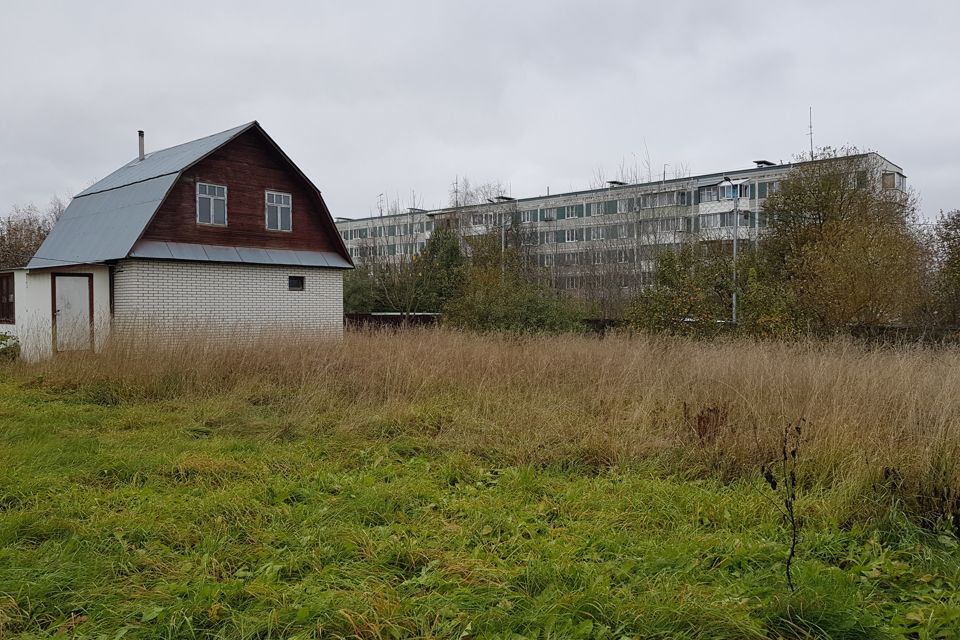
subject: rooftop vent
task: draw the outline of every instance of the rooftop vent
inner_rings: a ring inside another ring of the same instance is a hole
[[[775,166],[775,163],[767,160],[753,160],[754,164],[759,168]]]
[[[622,181],[616,180],[609,180],[605,182],[611,187],[624,186],[628,183]]]
[[[143,161],[145,157],[145,149],[144,130],[138,130],[138,151],[139,149],[138,158],[139,161]]]

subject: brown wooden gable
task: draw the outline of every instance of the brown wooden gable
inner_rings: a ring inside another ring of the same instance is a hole
[[[225,246],[336,252],[349,259],[329,212],[320,194],[256,124],[183,172],[162,203],[141,236],[142,240],[153,240]],[[197,224],[196,186],[198,181],[227,186],[227,226]],[[265,194],[267,190],[292,194],[292,231],[272,231],[265,228]]]

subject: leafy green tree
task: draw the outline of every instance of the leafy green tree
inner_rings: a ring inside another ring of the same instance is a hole
[[[355,269],[347,271],[343,276],[344,313],[368,313],[379,309],[380,304],[376,292],[375,286],[369,270],[362,265],[358,265]]]
[[[632,325],[645,330],[681,334],[712,335],[721,329],[723,320],[730,320],[732,293],[732,258],[717,244],[692,241],[681,245],[678,250],[661,252],[656,261],[656,284],[642,291],[626,315]]]
[[[856,325],[878,325],[902,323],[914,315],[924,289],[925,249],[916,228],[916,203],[911,193],[892,188],[885,181],[878,158],[849,149],[827,149],[820,151],[818,161],[800,164],[765,203],[765,212],[771,226],[760,242],[766,266],[767,286],[781,289],[790,305],[790,314],[798,324],[825,331],[843,330]]]
[[[501,247],[500,238],[488,235],[469,238],[470,260],[464,272],[464,281],[459,295],[449,300],[444,308],[444,320],[452,326],[481,331],[505,331],[525,333],[576,331],[581,328],[579,312],[574,301],[528,278],[517,250]]]
[[[453,231],[445,229],[437,229],[427,242],[423,250],[413,261],[421,284],[418,305],[421,310],[437,312],[442,311],[446,304],[460,294],[463,286],[466,260],[461,247],[460,239]]]
[[[934,233],[936,243],[935,256],[937,265],[936,276],[936,291],[941,323],[955,327],[960,325],[960,210],[954,210],[940,216],[937,222]]]

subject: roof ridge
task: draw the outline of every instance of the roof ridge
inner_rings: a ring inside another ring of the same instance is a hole
[[[136,158],[126,163],[80,192],[74,197],[82,197],[104,192],[182,171],[204,157],[215,151],[230,141],[254,127],[260,127],[259,123],[256,120],[206,136],[154,151],[145,155],[143,160]]]
[[[176,148],[192,144],[211,138],[222,135],[235,130],[245,129],[255,124],[260,124],[255,120],[249,122],[198,138],[164,148],[158,149],[145,154],[144,160],[155,154],[176,149]],[[136,162],[139,162],[139,158],[135,158],[123,166],[129,166]]]

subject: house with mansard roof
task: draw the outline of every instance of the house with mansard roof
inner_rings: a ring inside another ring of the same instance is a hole
[[[227,338],[238,334],[299,332],[336,337],[342,333],[342,273],[354,266],[320,192],[256,121],[171,148],[146,153],[141,131],[138,156],[76,196],[26,267],[2,275],[4,324],[0,330],[18,336],[24,358],[37,359],[59,352],[102,348],[112,331],[121,328],[147,328],[164,336],[199,332]]]

